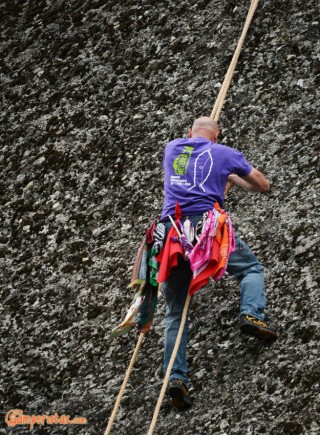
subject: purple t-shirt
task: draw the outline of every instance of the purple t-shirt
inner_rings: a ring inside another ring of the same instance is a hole
[[[169,215],[174,215],[176,202],[177,200],[180,205],[183,215],[192,215],[205,212],[211,209],[216,201],[222,206],[224,199],[224,191],[227,180],[229,174],[234,173],[241,177],[248,175],[252,168],[241,152],[237,150],[211,141],[201,137],[195,138],[183,138],[174,140],[168,143],[165,148],[163,164],[164,172],[164,204],[161,216],[161,219],[165,219]]]

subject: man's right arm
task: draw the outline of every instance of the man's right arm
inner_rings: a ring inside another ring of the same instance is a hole
[[[241,187],[249,191],[254,192],[259,192],[264,193],[270,190],[270,184],[268,180],[258,169],[252,168],[251,172],[247,176],[243,177],[239,177],[238,175],[234,174],[229,174],[228,181]]]

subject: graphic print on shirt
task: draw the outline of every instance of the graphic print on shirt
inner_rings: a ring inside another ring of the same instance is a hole
[[[189,146],[185,145],[181,154],[178,155],[175,159],[173,163],[173,168],[176,175],[171,175],[170,180],[170,184],[173,185],[184,186],[188,187],[192,184],[186,179],[181,177],[181,175],[186,175],[191,158],[194,147]]]
[[[213,164],[213,159],[209,150],[205,150],[198,156],[195,162],[194,166],[194,170],[193,185],[187,190],[191,190],[197,186],[199,186],[202,190],[204,192],[206,191],[203,186],[206,181],[208,178],[210,176]]]
[[[174,160],[173,166],[174,170],[177,175],[183,174],[187,174],[187,170],[189,165],[192,153],[193,149],[195,148],[185,145],[183,150],[181,154]]]

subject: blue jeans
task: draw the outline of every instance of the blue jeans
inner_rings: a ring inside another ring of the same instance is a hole
[[[266,302],[264,283],[264,267],[262,266],[246,244],[235,233],[236,241],[236,250],[229,258],[227,270],[231,275],[235,276],[240,284],[240,315],[249,314],[261,320],[264,320],[264,309]],[[163,293],[166,301],[165,334],[164,372],[166,372],[175,343],[178,332],[192,274],[189,263],[179,256],[178,266],[172,269],[171,274],[168,279],[163,285]],[[177,378],[181,379],[184,383],[188,383],[187,372],[186,350],[188,338],[188,319],[187,319],[178,352],[170,375],[170,379]],[[190,217],[194,225],[201,219],[200,215]],[[166,224],[167,230],[171,227],[170,223]]]

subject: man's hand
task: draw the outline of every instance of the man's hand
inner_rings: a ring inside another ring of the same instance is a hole
[[[229,191],[231,187],[235,184],[249,191],[254,192],[259,192],[263,193],[268,191],[270,187],[269,181],[266,178],[261,172],[254,168],[253,168],[247,176],[242,178],[235,174],[229,174],[227,182],[225,189],[225,195]]]

